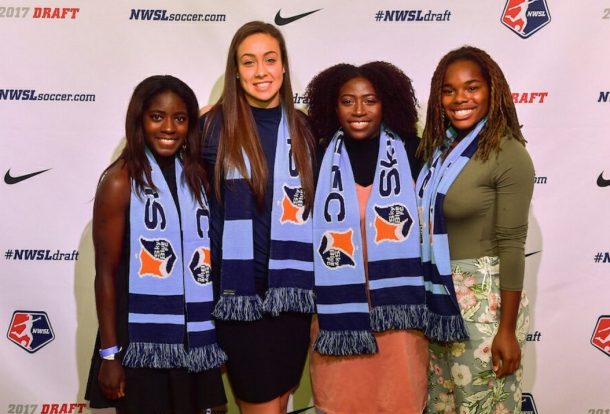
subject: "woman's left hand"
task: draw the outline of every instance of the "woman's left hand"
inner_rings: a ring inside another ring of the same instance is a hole
[[[513,373],[519,368],[521,361],[521,348],[514,331],[508,330],[503,330],[500,328],[492,343],[491,352],[492,355],[493,369],[498,379]]]

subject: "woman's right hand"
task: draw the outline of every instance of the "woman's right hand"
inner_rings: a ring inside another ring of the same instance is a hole
[[[125,395],[125,376],[124,369],[119,359],[113,360],[102,360],[98,381],[99,386],[103,394],[109,399],[119,399]]]

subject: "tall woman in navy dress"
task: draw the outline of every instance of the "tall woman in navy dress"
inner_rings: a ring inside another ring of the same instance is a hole
[[[197,132],[198,104],[193,91],[183,82],[171,76],[154,76],[146,79],[136,87],[129,105],[126,122],[126,145],[120,156],[102,175],[96,195],[93,216],[93,235],[96,273],[95,288],[99,330],[85,397],[93,408],[117,407],[117,412],[135,414],[160,413],[191,414],[224,404],[226,400],[219,368],[227,357],[216,343],[211,314],[213,308],[208,229],[209,210],[203,190],[207,182],[206,175],[198,161],[200,146]]]
[[[281,33],[272,25],[256,21],[245,24],[236,32],[229,49],[223,91],[220,101],[200,120],[203,129],[204,149],[203,159],[211,178],[211,237],[213,253],[212,261],[215,280],[220,280],[214,315],[217,319],[219,342],[228,355],[227,369],[234,393],[242,413],[285,413],[289,394],[299,383],[307,353],[311,315],[314,309],[312,234],[310,211],[314,193],[312,166],[314,142],[305,116],[294,109],[286,44]]]

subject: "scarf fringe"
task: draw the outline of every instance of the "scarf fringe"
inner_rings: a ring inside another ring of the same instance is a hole
[[[153,343],[131,342],[122,358],[122,365],[132,368],[150,368],[165,369],[183,367],[188,367],[188,355],[183,344],[165,344]]]
[[[354,355],[375,354],[378,352],[377,343],[373,334],[369,331],[331,331],[321,330],[318,335],[313,346],[313,349],[324,355],[332,355],[339,356]]]
[[[254,296],[232,295],[222,295],[216,305],[212,315],[216,318],[220,320],[245,321],[254,321],[262,318],[263,303],[260,297],[255,294]]]
[[[223,350],[216,344],[207,345],[203,347],[193,348],[187,352],[182,344],[130,343],[122,359],[123,365],[132,368],[152,368],[159,369],[182,368],[186,367],[191,372],[199,372],[219,367],[226,362],[227,356]]]
[[[271,313],[274,317],[279,316],[280,312],[294,312],[310,314],[315,313],[315,296],[312,290],[305,289],[294,287],[282,287],[280,288],[269,288],[267,292],[263,306],[264,313],[265,312]]]
[[[219,367],[225,363],[227,359],[226,353],[216,344],[212,344],[204,346],[190,349],[188,353],[188,364],[189,372],[200,372]]]
[[[461,314],[448,316],[436,314],[431,312],[429,312],[426,318],[424,332],[427,337],[434,340],[445,342],[451,342],[468,340],[470,336],[469,335],[468,329]]]
[[[426,315],[428,311],[425,304],[415,305],[408,305],[391,305],[374,307],[370,313],[371,321],[371,329],[375,332],[381,332],[393,329],[416,329],[423,330],[425,326]]]

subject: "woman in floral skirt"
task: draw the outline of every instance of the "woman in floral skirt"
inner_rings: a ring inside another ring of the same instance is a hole
[[[455,339],[431,344],[428,413],[493,414],[518,414],[521,410],[522,353],[529,324],[528,303],[523,291],[524,265],[524,246],[527,232],[529,206],[533,190],[534,168],[527,152],[508,84],[500,68],[486,52],[473,47],[463,47],[449,53],[442,58],[432,78],[426,125],[418,153],[426,162],[417,183],[422,229],[422,255],[429,294],[445,295],[449,299],[445,311],[460,311],[470,339]]]

